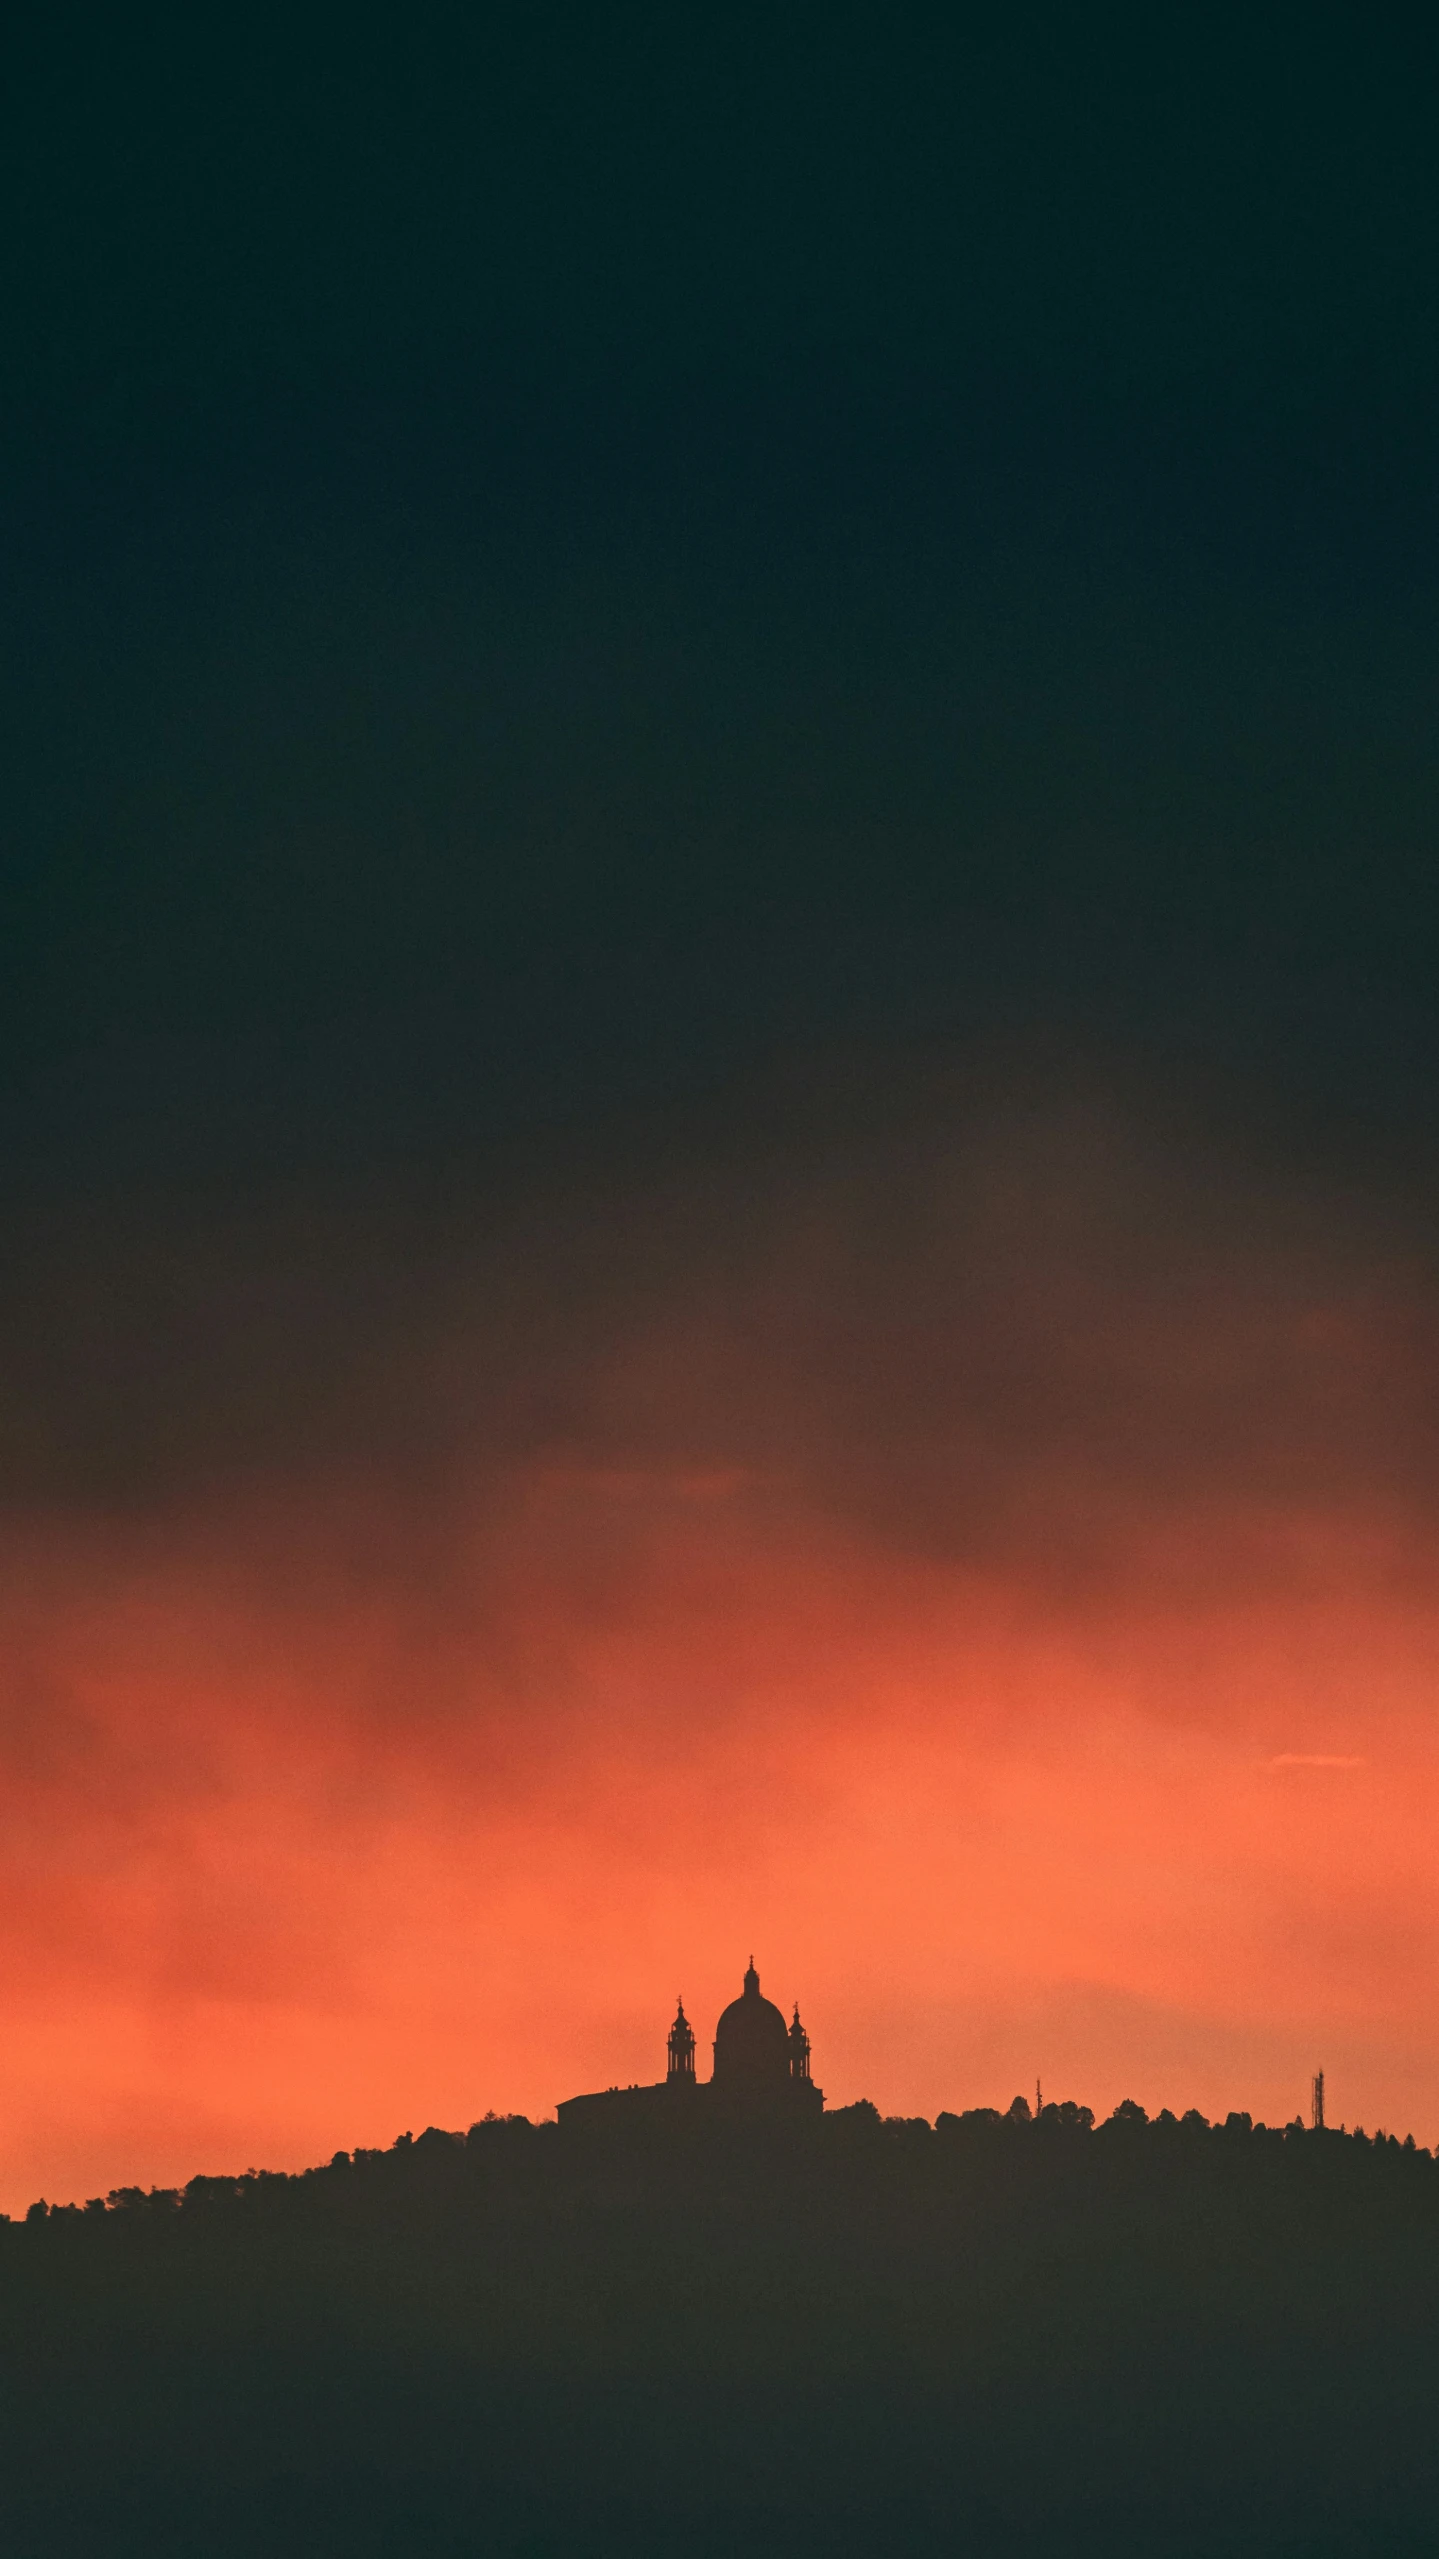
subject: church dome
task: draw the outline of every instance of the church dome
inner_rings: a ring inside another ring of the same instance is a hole
[[[787,2085],[790,2075],[790,2031],[779,2008],[761,1996],[758,1976],[752,1961],[745,1975],[742,1995],[725,2008],[718,2022],[714,2044],[714,2080],[721,2087],[756,2090]]]

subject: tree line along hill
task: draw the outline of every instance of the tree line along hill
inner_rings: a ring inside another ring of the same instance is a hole
[[[1016,2103],[925,2122],[849,2106],[802,2125],[688,2129],[608,2141],[508,2117],[347,2154],[303,2174],[195,2178],[183,2191],[131,2189],[0,2225],[0,2534],[11,2559],[93,2552],[107,2559],[577,2559],[969,2553],[976,2559],[1200,2559],[1414,2559],[1439,2547],[1439,2162],[1411,2141],[1120,2109],[1099,2127],[1086,2107]]]

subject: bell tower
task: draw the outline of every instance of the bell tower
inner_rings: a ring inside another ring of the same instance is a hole
[[[790,2075],[794,2081],[808,2083],[811,2077],[811,2042],[801,2022],[796,2002],[789,2034]]]
[[[696,2041],[692,2027],[686,2017],[681,1997],[678,2003],[676,2017],[668,2036],[667,2086],[692,2086],[696,2085]]]

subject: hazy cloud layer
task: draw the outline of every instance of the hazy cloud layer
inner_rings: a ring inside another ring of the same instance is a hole
[[[1245,1148],[1187,1137],[1110,1091],[1004,1098],[874,1061],[828,1072],[824,1105],[776,1093],[768,1144],[703,1138],[498,1202],[426,1186],[375,1201],[284,1197],[51,1226],[12,1267],[3,1583],[6,1936],[22,2090],[11,2176],[23,2183],[69,2105],[88,2108],[114,2177],[191,2148],[330,2145],[401,2109],[550,2103],[572,2077],[642,2074],[675,1975],[715,2000],[753,1929],[822,2019],[834,2077],[916,2107],[1005,2093],[973,2078],[1058,2000],[1102,2004],[1093,2070],[1157,2099],[1219,2088],[1226,2054],[1323,2038],[1372,2088],[1352,2105],[1439,2109],[1422,2069],[1436,1912],[1425,1844],[1433,1787],[1435,1301],[1423,1234],[1392,1199],[1275,1179]],[[1189,2020],[1191,2081],[1142,2033],[1123,2020],[1167,2008]],[[71,2062],[55,2059],[56,2007],[92,2022]]]

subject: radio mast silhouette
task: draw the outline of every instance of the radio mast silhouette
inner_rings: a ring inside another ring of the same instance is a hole
[[[1324,2099],[1325,2075],[1322,2069],[1314,2074],[1312,2082],[1311,2109],[1311,2125],[1313,2130],[1320,2131],[1325,2130]]]

